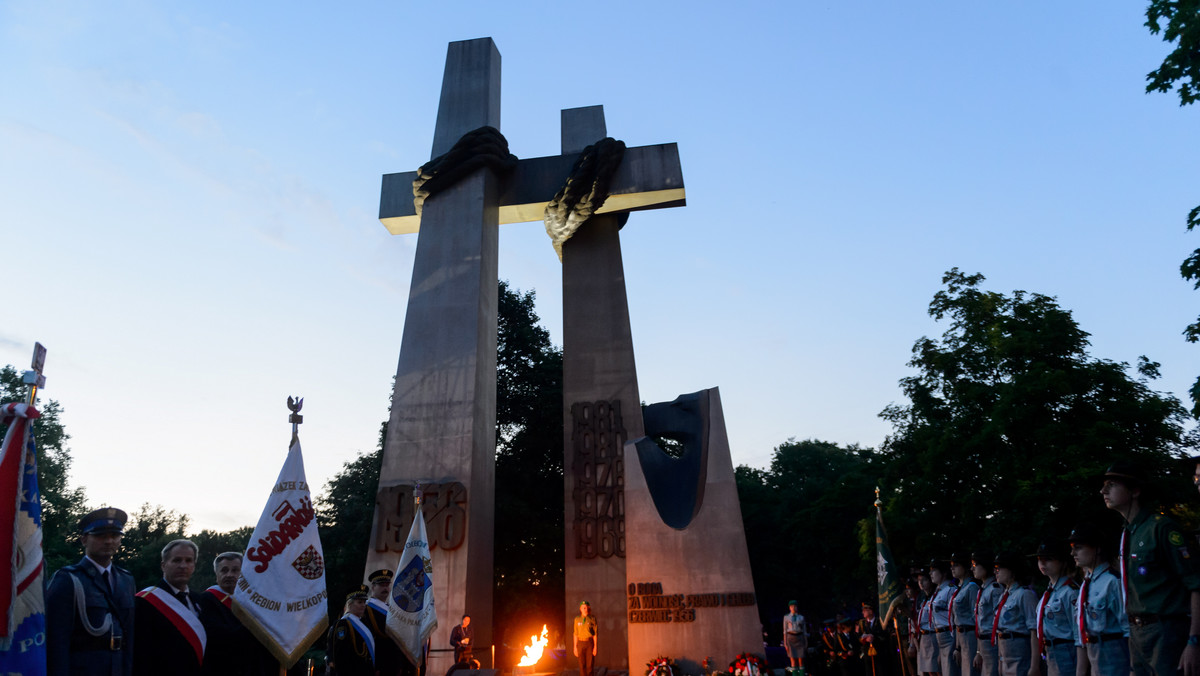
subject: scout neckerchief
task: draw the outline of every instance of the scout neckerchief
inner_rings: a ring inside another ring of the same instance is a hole
[[[1129,533],[1128,525],[1123,529],[1120,544],[1120,567],[1122,582],[1122,605],[1127,608],[1128,584],[1128,575],[1126,559],[1126,547]]]
[[[170,622],[189,644],[195,654],[197,663],[202,663],[206,641],[206,633],[196,614],[186,607],[174,596],[169,592],[159,587],[150,587],[141,591],[136,595],[149,603]]]
[[[1009,595],[1009,587],[1006,586],[996,609],[994,619],[992,626],[991,643],[993,646],[997,644],[997,639],[998,629],[1001,613]]]
[[[1041,654],[1045,654],[1044,617],[1047,602],[1050,598],[1054,589],[1056,580],[1051,582],[1044,593],[1038,605],[1037,614],[1036,630],[1039,646],[1039,650]]]
[[[977,597],[975,601],[975,606],[973,612],[975,630],[977,638],[980,636],[979,617],[979,606],[981,599],[983,590],[987,585],[986,581],[979,586],[979,590],[977,593]]]
[[[961,581],[957,584],[953,585],[953,591],[950,597],[947,613],[947,626],[953,631],[955,627],[954,616],[954,604],[956,596],[961,588]]]
[[[210,594],[216,598],[219,602],[227,608],[232,609],[232,596],[223,591],[219,586],[213,585],[206,589],[205,592]]]

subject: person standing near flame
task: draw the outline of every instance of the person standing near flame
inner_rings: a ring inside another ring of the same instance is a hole
[[[593,676],[594,659],[597,653],[597,622],[590,612],[590,604],[585,600],[580,603],[580,614],[574,620],[574,654],[579,659],[580,667],[580,676]]]

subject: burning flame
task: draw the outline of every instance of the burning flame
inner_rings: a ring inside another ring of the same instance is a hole
[[[530,645],[524,647],[525,655],[519,662],[517,666],[534,666],[541,659],[544,649],[548,643],[548,633],[547,626],[543,625],[540,637],[535,635],[531,635],[531,641]]]

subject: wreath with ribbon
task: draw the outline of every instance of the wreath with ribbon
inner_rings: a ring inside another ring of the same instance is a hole
[[[749,652],[738,654],[729,665],[728,672],[737,676],[760,676],[760,674],[770,674],[770,667],[763,658],[755,654]]]
[[[665,656],[660,655],[647,662],[646,667],[646,676],[675,676],[675,664],[673,659]]]

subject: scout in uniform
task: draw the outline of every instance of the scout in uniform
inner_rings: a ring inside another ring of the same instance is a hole
[[[789,612],[783,619],[783,643],[790,662],[789,670],[803,668],[804,655],[807,649],[807,626],[804,616],[799,614],[797,601],[792,600],[788,602]]]
[[[1130,668],[1128,645],[1128,622],[1123,603],[1122,584],[1110,564],[1116,543],[1093,524],[1081,524],[1071,532],[1069,541],[1076,564],[1085,572],[1079,593],[1074,624],[1078,662],[1088,664],[1091,676],[1127,676]]]
[[[995,578],[1003,588],[992,623],[991,640],[998,649],[1001,676],[1035,676],[1040,673],[1040,659],[1036,662],[1032,660],[1038,649],[1036,630],[1036,608],[1037,600],[1034,593],[1020,584],[1018,577],[1022,564],[1020,557],[1008,552],[995,557]]]
[[[950,608],[951,624],[955,638],[955,660],[962,676],[979,676],[979,670],[974,665],[974,659],[977,652],[977,641],[974,614],[980,589],[972,577],[971,557],[965,554],[953,554],[950,561],[950,571],[957,583],[956,589],[951,598]]]
[[[107,506],[87,514],[78,524],[84,556],[78,563],[62,567],[52,578],[45,593],[47,668],[49,676],[130,676],[133,662],[134,604],[135,584],[131,573],[111,562],[120,545],[127,514],[121,510]]]
[[[573,629],[574,654],[579,659],[581,676],[593,676],[594,659],[598,649],[597,638],[598,625],[590,610],[590,605],[586,600],[581,602],[579,609],[581,613],[574,619]]]
[[[973,661],[973,667],[982,676],[999,676],[998,652],[996,646],[991,639],[992,622],[1004,589],[994,578],[994,556],[989,552],[977,551],[972,554],[971,560],[973,574],[978,583],[973,615],[977,649]]]
[[[923,571],[917,575],[918,583],[921,587],[924,597],[919,608],[917,620],[917,636],[918,644],[917,663],[919,672],[923,674],[935,674],[940,673],[936,635],[933,620],[933,600],[935,588],[927,573]]]
[[[959,667],[952,654],[955,647],[955,633],[951,625],[950,601],[957,589],[953,579],[949,573],[949,561],[935,559],[929,564],[930,581],[937,586],[933,596],[932,609],[932,620],[934,635],[937,644],[939,671],[943,676],[959,676]]]
[[[1120,545],[1120,565],[1130,630],[1129,642],[1132,672],[1137,676],[1172,676],[1181,665],[1185,676],[1200,676],[1200,565],[1178,525],[1166,516],[1156,513],[1143,504],[1144,477],[1140,469],[1129,463],[1121,462],[1111,466],[1104,476],[1101,494],[1107,506],[1122,515],[1126,522]]]
[[[1078,594],[1078,589],[1073,579],[1067,575],[1069,564],[1073,562],[1065,545],[1056,541],[1040,545],[1036,554],[1039,571],[1048,578],[1049,583],[1037,606],[1037,633],[1041,654],[1045,656],[1048,676],[1075,676],[1077,662],[1073,625]]]
[[[371,632],[362,619],[366,609],[368,595],[368,586],[360,585],[347,595],[344,614],[330,629],[328,640],[328,650],[331,656],[330,664],[339,676],[375,676],[375,642]]]

